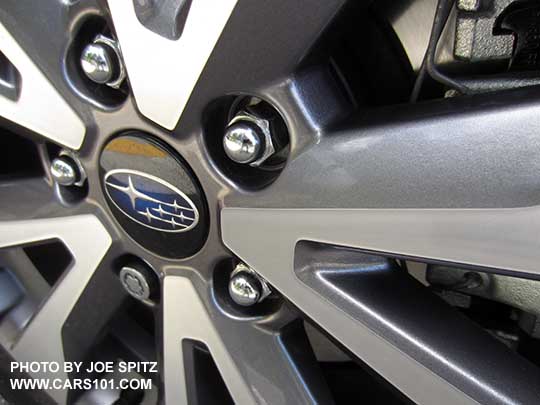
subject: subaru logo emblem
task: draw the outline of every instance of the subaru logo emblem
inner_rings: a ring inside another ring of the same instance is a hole
[[[139,171],[124,169],[115,169],[106,173],[104,180],[106,193],[115,206],[125,215],[132,220],[146,227],[159,231],[173,233],[187,232],[195,227],[199,220],[199,214],[195,205],[185,193],[167,182],[155,176]]]

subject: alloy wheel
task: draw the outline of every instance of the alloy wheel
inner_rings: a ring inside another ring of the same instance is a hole
[[[316,1],[174,0],[159,2],[118,0],[40,1],[3,0],[0,10],[0,142],[5,163],[0,166],[0,337],[2,372],[0,391],[7,401],[17,403],[246,404],[350,403],[535,404],[540,396],[539,344],[535,336],[538,268],[539,195],[538,87],[524,87],[444,97],[446,88],[428,82],[419,102],[408,102],[417,77],[424,73],[385,2]],[[20,373],[7,369],[14,362],[90,362],[119,360],[158,363],[158,372],[138,368],[129,375],[153,381],[146,389],[92,388],[13,390],[8,381],[16,377],[49,380],[123,378],[121,373],[37,370]],[[433,1],[425,29],[429,34],[436,5]],[[500,299],[495,287],[505,285]],[[427,38],[418,47],[425,51]]]

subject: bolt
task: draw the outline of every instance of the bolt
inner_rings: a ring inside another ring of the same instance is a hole
[[[144,301],[148,300],[153,294],[155,290],[155,282],[152,276],[152,271],[141,265],[135,264],[123,266],[120,271],[119,276],[121,283],[124,288],[130,295],[139,300]]]
[[[244,264],[240,263],[236,267],[232,273],[229,282],[229,293],[234,302],[242,306],[251,306],[261,302],[272,292],[265,281],[257,273]]]
[[[269,121],[244,111],[242,111],[235,116],[228,124],[223,140],[223,147],[228,157],[235,162],[243,164],[248,164],[255,167],[259,166],[275,153],[275,149],[272,138]]]
[[[52,161],[51,166],[51,174],[56,183],[63,186],[71,186],[76,184],[80,180],[81,176],[78,166],[74,160],[67,156],[59,156]]]
[[[126,76],[125,70],[121,60],[121,55],[119,47],[116,41],[102,35],[98,35],[93,41],[85,47],[81,55],[80,61],[82,69],[88,78],[94,82],[100,84],[105,84],[114,88],[119,88]]]

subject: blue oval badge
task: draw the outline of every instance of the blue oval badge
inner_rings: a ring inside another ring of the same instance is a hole
[[[115,169],[106,173],[104,180],[107,195],[117,208],[130,219],[146,227],[159,231],[176,233],[189,231],[195,227],[199,220],[199,214],[195,205],[186,194],[167,182],[155,176],[139,171],[124,169]]]

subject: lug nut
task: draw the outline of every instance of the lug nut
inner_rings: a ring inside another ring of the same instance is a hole
[[[52,161],[51,166],[51,174],[55,182],[63,186],[70,186],[75,185],[79,181],[81,177],[79,169],[76,163],[70,158],[66,156],[59,156]]]
[[[243,263],[237,265],[231,275],[229,282],[229,293],[234,302],[242,306],[252,306],[263,301],[272,292],[264,279],[263,279],[255,272]]]
[[[230,159],[238,163],[245,164],[251,163],[258,158],[264,142],[254,125],[246,121],[240,121],[228,127],[223,140],[224,148],[227,155]]]
[[[81,58],[81,65],[87,77],[93,81],[100,84],[104,84],[113,79],[115,75],[112,51],[108,49],[105,45],[92,43],[86,46],[83,51]]]
[[[80,60],[81,66],[86,76],[95,83],[107,85],[114,88],[119,88],[126,76],[125,70],[121,60],[121,56],[120,49],[116,41],[102,35],[97,35],[93,42],[87,45],[82,52]]]
[[[275,153],[275,149],[270,129],[270,125],[268,120],[258,117],[245,111],[241,111],[230,121],[226,129],[223,141],[223,145],[225,152],[230,159],[238,163],[245,164],[256,167],[262,164]]]
[[[155,292],[157,288],[155,277],[151,272],[153,271],[140,264],[125,265],[120,271],[119,276],[122,285],[129,294],[138,300],[145,301],[149,300]]]

